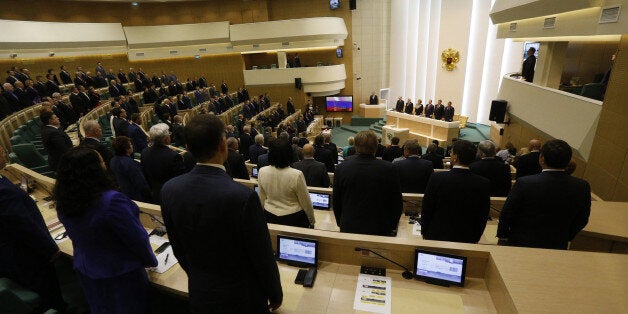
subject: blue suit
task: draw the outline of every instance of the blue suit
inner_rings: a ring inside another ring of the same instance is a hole
[[[274,258],[268,229],[264,217],[264,210],[256,193],[233,180],[224,170],[212,166],[198,165],[188,173],[177,177],[165,183],[161,192],[162,198],[161,204],[162,212],[174,253],[188,277],[190,306],[193,313],[205,313],[210,311],[240,313],[259,313],[268,312],[268,302],[276,303],[282,301],[283,297],[278,269]],[[227,258],[228,262],[218,256]]]
[[[65,227],[68,235],[72,241],[74,256],[73,264],[91,309],[92,313],[140,313],[147,312],[148,304],[148,292],[149,284],[144,267],[156,266],[157,262],[149,242],[149,236],[139,220],[139,209],[137,205],[122,193],[111,190],[102,193],[101,199],[95,202],[93,206],[82,215],[77,217],[68,217],[59,213],[59,218]]]
[[[6,178],[0,176],[0,277],[7,277],[36,292],[40,295],[42,312],[49,308],[63,309],[64,305],[55,269],[50,259],[59,249],[51,237],[41,214],[34,201],[25,192],[18,188]]]
[[[140,153],[148,146],[147,139],[146,135],[139,125],[135,124],[136,123],[131,123],[128,127],[128,134],[131,140],[133,147],[135,153]]]
[[[131,199],[143,202],[152,202],[151,190],[142,172],[141,165],[132,158],[128,156],[114,156],[109,163],[110,170],[115,174],[116,179],[121,191]]]

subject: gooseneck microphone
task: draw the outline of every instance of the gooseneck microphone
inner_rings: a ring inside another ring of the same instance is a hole
[[[402,274],[403,279],[413,279],[414,276],[410,270],[404,266],[380,254],[370,249],[366,248],[359,247],[355,247],[355,251],[367,251],[372,253],[400,267],[405,270]]]

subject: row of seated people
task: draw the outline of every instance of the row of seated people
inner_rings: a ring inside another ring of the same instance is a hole
[[[311,201],[307,196],[305,177],[301,171],[290,167],[293,157],[292,144],[282,135],[269,146],[268,165],[259,170],[259,194],[232,180],[223,166],[229,155],[224,122],[213,115],[197,115],[184,128],[189,152],[196,162],[192,170],[168,180],[159,188],[161,209],[173,250],[189,281],[190,306],[193,312],[213,308],[239,309],[243,312],[258,312],[279,308],[283,295],[267,226],[269,222],[310,228],[315,222]],[[144,229],[139,222],[137,206],[107,183],[102,158],[92,150],[78,147],[63,155],[54,192],[58,215],[74,245],[75,267],[90,305],[94,310],[103,304],[143,310],[148,302],[140,296],[149,288],[143,268],[157,264]],[[563,140],[552,140],[542,145],[538,161],[544,172],[519,178],[510,193],[501,213],[497,236],[509,245],[566,249],[569,241],[586,225],[590,209],[590,188],[586,181],[570,176],[563,171],[571,158],[571,148]],[[397,227],[402,210],[400,178],[393,163],[375,158],[378,137],[371,131],[362,131],[355,136],[356,156],[337,166],[334,177],[333,192],[334,213],[341,232],[390,236]],[[451,152],[452,171],[432,173],[425,189],[421,220],[424,239],[476,243],[484,231],[489,209],[490,180],[469,171],[478,149],[467,140],[454,142]],[[172,162],[183,158],[157,141],[152,147],[163,149],[162,157],[157,161],[142,160],[142,167],[154,168],[169,174],[174,168]],[[216,251],[235,257],[226,272],[223,262],[212,258]],[[39,260],[49,261],[56,247],[51,240]],[[246,275],[233,276],[252,265],[248,256],[254,257],[256,267]],[[106,232],[88,228],[95,218],[100,223],[93,226],[116,232]],[[124,272],[111,271],[123,262],[127,266]],[[161,129],[162,138],[168,138],[167,129]],[[101,238],[94,242],[92,234],[101,234]],[[93,293],[99,289],[108,293]],[[97,272],[99,280],[92,280]]]
[[[424,106],[421,99],[417,99],[417,105],[413,104],[409,97],[405,103],[400,95],[396,103],[395,111],[400,112],[404,112],[407,114],[421,116],[449,122],[453,121],[455,109],[452,105],[452,101],[448,101],[446,106],[442,104],[442,100],[438,100],[436,105],[432,104],[431,98],[425,106]]]

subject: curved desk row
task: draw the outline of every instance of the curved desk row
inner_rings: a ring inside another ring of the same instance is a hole
[[[628,300],[624,297],[628,288],[628,255],[571,251],[550,250],[430,241],[414,238],[370,236],[268,224],[274,246],[277,234],[283,234],[319,240],[319,273],[313,288],[304,288],[293,283],[297,268],[279,264],[285,301],[278,312],[283,313],[311,312],[316,313],[344,313],[353,312],[353,299],[360,265],[386,267],[392,280],[392,308],[394,313],[405,313],[422,311],[461,311],[474,313],[559,312],[625,312],[628,307]],[[370,248],[411,268],[415,248],[467,256],[468,260],[467,281],[465,288],[448,288],[430,285],[414,280],[401,279],[399,268],[380,259],[364,255],[353,248],[357,246]],[[149,272],[150,281],[155,285],[176,294],[187,296],[187,276],[178,264],[163,274]],[[39,198],[47,194],[54,184],[54,180],[43,176],[16,165],[10,165],[3,174],[14,180],[24,175],[34,180],[37,187],[35,194]],[[142,212],[160,217],[159,205],[138,203]],[[47,223],[52,224],[56,218],[56,213],[40,202],[40,209]],[[63,253],[72,255],[72,248],[69,240],[59,245]],[[152,228],[156,224],[148,219],[147,228]]]

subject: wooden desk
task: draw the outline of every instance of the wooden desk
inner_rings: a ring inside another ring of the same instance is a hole
[[[387,106],[386,104],[371,105],[362,103],[358,106],[361,108],[362,113],[365,118],[382,118],[384,117],[386,112]]]
[[[386,116],[386,124],[401,129],[407,128],[409,131],[409,138],[412,139],[416,138],[422,146],[428,146],[434,138],[445,145],[451,144],[451,140],[458,137],[459,129],[459,121],[445,122],[447,121],[437,120],[420,116],[406,114],[394,111],[387,111]]]
[[[585,227],[576,237],[571,244],[570,249],[588,251],[618,253],[628,254],[628,203],[620,202],[593,201],[591,205],[591,212],[588,223]]]
[[[386,267],[393,280],[393,312],[397,312],[415,301],[416,297],[422,293],[437,292],[460,296],[465,312],[476,313],[537,313],[541,312],[564,313],[578,312],[589,313],[623,313],[628,309],[628,300],[625,296],[628,289],[628,255],[509,247],[422,240],[415,237],[385,237],[343,233],[268,224],[272,243],[276,246],[276,235],[283,234],[315,239],[319,241],[320,269],[314,288],[309,289],[291,284],[296,274],[296,268],[279,265],[285,297],[284,302],[278,313],[351,313],[358,265]],[[466,256],[468,260],[467,280],[469,284],[464,288],[448,288],[432,286],[413,280],[407,281],[399,278],[399,268],[379,258],[364,256],[353,249],[357,246],[370,248],[407,266],[413,265],[414,248],[418,248]],[[156,286],[176,294],[187,296],[187,277],[178,264],[162,274],[149,272],[150,281]],[[37,174],[22,167],[10,165],[4,173],[13,180],[24,174],[36,179],[39,189],[36,193],[43,195],[52,188],[54,180]],[[159,206],[137,203],[143,212],[160,215]],[[55,211],[39,204],[46,220],[54,219]],[[71,243],[66,241],[59,246],[63,253],[72,255]],[[616,237],[624,238],[622,228]],[[593,229],[597,228],[594,221]]]

